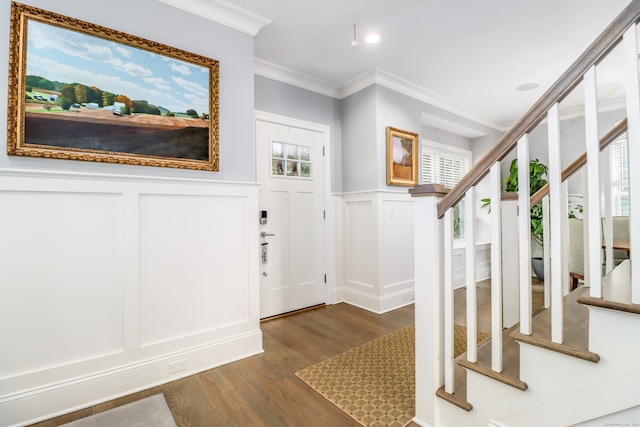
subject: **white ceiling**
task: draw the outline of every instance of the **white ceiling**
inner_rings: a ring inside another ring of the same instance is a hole
[[[226,0],[232,4],[272,21],[260,30],[255,37],[255,54],[258,64],[308,77],[320,86],[335,88],[337,95],[360,77],[374,75],[376,80],[393,81],[404,85],[454,112],[501,129],[507,129],[528,109],[627,5],[628,0],[283,0]],[[381,32],[382,40],[378,45],[366,45],[360,38],[369,31]],[[617,83],[602,81],[602,92],[612,96],[618,91]],[[536,90],[518,92],[515,87],[532,82],[540,84]],[[354,49],[352,45],[354,22],[357,26],[358,46]],[[618,65],[611,65],[608,70],[599,74],[611,78]]]

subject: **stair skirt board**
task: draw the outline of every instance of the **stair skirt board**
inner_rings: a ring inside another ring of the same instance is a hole
[[[568,426],[608,416],[640,405],[640,394],[638,390],[640,382],[640,370],[591,387],[559,396],[551,390],[536,386],[522,392],[480,374],[468,373],[468,391],[473,407],[472,412],[466,412],[441,400],[440,406],[442,414],[443,425],[486,426],[489,419],[489,426],[502,427],[510,426],[527,427],[552,426]],[[616,399],[606,399],[612,395],[621,396]]]
[[[637,362],[637,356],[640,352],[640,316],[592,306],[589,310],[590,322],[590,350],[599,353],[601,357],[598,363],[522,342],[520,344],[520,379],[528,385],[527,391],[520,391],[474,371],[467,370],[467,399],[473,410],[467,413],[445,402],[439,404],[446,425],[455,425],[452,420],[471,426],[509,426],[572,425],[614,415],[640,405],[640,373]],[[625,333],[611,334],[611,330],[621,330]],[[605,398],[616,395],[615,399]]]
[[[498,419],[499,425],[526,427],[536,427],[544,425],[550,425],[550,419],[553,425],[566,426],[582,423],[604,417],[605,421],[610,416],[630,408],[634,408],[640,406],[640,394],[638,390],[640,382],[640,371],[635,372],[578,392],[510,416]],[[616,395],[616,400],[606,397]],[[632,421],[637,423],[637,418]]]

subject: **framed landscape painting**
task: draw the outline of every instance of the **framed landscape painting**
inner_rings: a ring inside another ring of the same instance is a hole
[[[392,127],[386,127],[387,151],[387,185],[410,186],[414,186],[418,184],[418,168],[419,164],[418,159],[418,134],[411,132],[402,130]]]
[[[215,171],[219,170],[219,63],[215,60],[110,29],[22,4],[13,2],[11,16],[7,154],[12,155]]]

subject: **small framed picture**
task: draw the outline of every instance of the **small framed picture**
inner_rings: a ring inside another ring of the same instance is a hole
[[[402,130],[392,127],[386,127],[387,151],[387,185],[408,186],[415,186],[418,182],[418,134],[413,132]]]

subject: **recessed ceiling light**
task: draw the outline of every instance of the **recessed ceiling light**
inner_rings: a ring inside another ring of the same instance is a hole
[[[378,43],[381,39],[381,38],[380,34],[376,33],[370,33],[366,35],[365,34],[364,41],[365,43],[370,44],[374,44]]]
[[[517,87],[516,90],[521,91],[529,91],[535,89],[539,87],[539,84],[537,83],[532,82],[530,83],[523,84]]]

